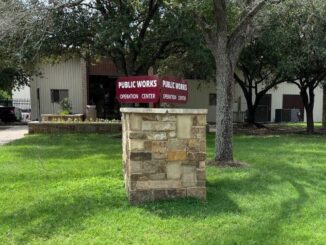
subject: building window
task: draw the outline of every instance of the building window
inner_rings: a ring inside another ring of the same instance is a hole
[[[68,94],[68,90],[51,89],[51,102],[54,103],[59,103],[64,99],[69,97]]]
[[[216,101],[217,99],[216,94],[209,94],[209,105],[212,106],[216,106]]]

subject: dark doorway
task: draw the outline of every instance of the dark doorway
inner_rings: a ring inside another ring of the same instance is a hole
[[[117,78],[106,76],[91,75],[89,78],[89,90],[88,103],[92,105],[96,105],[97,113],[97,118],[108,119],[119,119],[119,111],[120,107],[119,104],[115,98],[116,96],[116,92],[115,83]]]
[[[283,95],[283,110],[299,109],[301,114],[300,117],[301,117],[300,121],[303,121],[304,115],[304,107],[302,99],[300,95]]]
[[[255,115],[257,123],[258,122],[270,122],[271,120],[271,108],[272,98],[271,94],[267,94],[262,97],[258,106],[256,110],[256,115]]]

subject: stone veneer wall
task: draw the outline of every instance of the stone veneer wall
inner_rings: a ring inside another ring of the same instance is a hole
[[[122,129],[121,123],[103,123],[89,122],[91,123],[83,122],[75,122],[77,123],[71,122],[67,123],[45,122],[29,122],[28,125],[29,134],[49,134],[72,133],[121,133]]]
[[[206,200],[206,180],[205,171],[206,149],[206,120],[207,110],[171,109],[126,108],[122,108],[123,148],[124,178],[129,199],[131,203],[138,203],[166,199],[172,199],[182,197],[193,197]]]

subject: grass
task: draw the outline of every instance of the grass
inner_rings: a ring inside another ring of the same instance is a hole
[[[208,201],[202,202],[190,199],[155,203],[136,207],[128,204],[123,185],[121,158],[121,141],[111,136],[99,135],[79,135],[39,136],[30,136],[0,148],[0,244],[235,244],[326,244],[326,137],[316,136],[273,136],[267,137],[239,136],[235,137],[235,158],[250,163],[250,168],[240,169],[224,169],[208,168],[207,173]],[[208,156],[213,157],[213,135],[208,136]]]

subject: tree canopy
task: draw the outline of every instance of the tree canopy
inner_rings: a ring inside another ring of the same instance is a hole
[[[248,124],[255,124],[259,126],[256,122],[256,111],[262,99],[270,89],[285,81],[275,68],[275,64],[277,60],[275,53],[273,51],[274,49],[269,46],[271,42],[267,40],[270,37],[267,35],[258,35],[251,40],[245,47],[241,53],[235,74],[235,80],[239,85],[243,93],[246,100],[248,111]]]
[[[210,50],[214,58],[216,66],[216,83],[217,87],[216,92],[217,96],[216,125],[216,157],[215,155],[216,164],[234,164],[233,159],[233,120],[234,84],[234,73],[241,53],[246,43],[252,36],[257,26],[254,20],[257,14],[269,3],[275,1],[269,0],[252,0],[240,1],[215,0],[211,1],[207,0],[202,1],[196,0],[192,0],[185,3],[193,14],[205,38],[207,46]]]
[[[59,57],[68,57],[77,55],[90,60],[99,59],[103,57],[112,59],[121,74],[132,75],[146,74],[149,68],[155,64],[157,60],[164,59],[173,54],[181,54],[185,52],[185,48],[191,46],[200,41],[193,18],[186,13],[182,7],[172,1],[154,0],[130,0],[124,1],[114,0],[110,1],[94,0],[67,0],[51,1],[47,4],[40,0],[30,1],[11,1],[20,3],[24,10],[34,9],[31,19],[16,26],[15,38],[23,36],[21,41],[27,48],[22,53],[25,58],[30,59],[34,58],[39,59],[45,58],[55,61]]]
[[[29,26],[32,26],[32,11],[24,8],[22,4],[18,1],[5,1],[1,0],[0,3],[0,90],[4,91],[10,94],[13,89],[29,84],[29,77],[35,70],[30,58],[27,55],[33,56],[33,51],[26,41],[25,35],[29,36],[27,29],[25,33],[19,32]]]
[[[271,8],[269,12],[269,22],[265,27],[263,33],[267,38],[264,39],[268,42],[269,51],[275,58],[276,62],[271,62],[271,64],[279,75],[281,75],[283,79],[298,86],[304,105],[307,115],[307,130],[310,134],[314,131],[313,112],[315,97],[314,91],[326,77],[326,39],[325,35],[326,29],[326,3],[320,0],[310,1],[288,0],[277,9]]]

